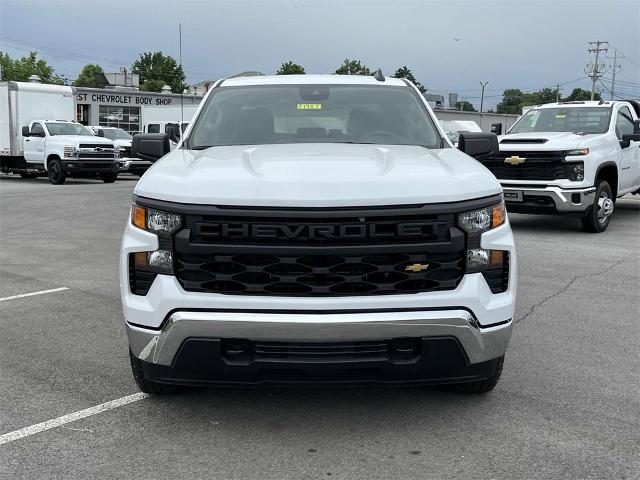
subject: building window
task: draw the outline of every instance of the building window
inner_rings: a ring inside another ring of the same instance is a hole
[[[119,127],[132,134],[136,133],[140,131],[140,107],[130,107],[103,105],[99,105],[99,125],[109,127]]]

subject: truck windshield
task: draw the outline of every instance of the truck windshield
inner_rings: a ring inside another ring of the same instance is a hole
[[[611,108],[607,107],[560,107],[556,108],[551,108],[531,109],[524,114],[511,129],[508,133],[510,134],[534,132],[568,132],[588,134],[599,134],[604,133],[608,130],[610,117]]]
[[[48,131],[51,136],[62,135],[73,135],[90,136],[94,136],[87,128],[80,124],[74,123],[62,123],[46,122],[46,126]]]
[[[331,85],[280,85],[275,86],[223,87],[213,92],[197,119],[187,144],[189,148],[202,149],[214,146],[301,143],[347,143],[401,145],[416,145],[428,148],[442,148],[442,139],[423,105],[411,88],[398,86]]]
[[[111,140],[131,140],[132,136],[124,130],[120,129],[103,129],[104,135],[107,138]]]

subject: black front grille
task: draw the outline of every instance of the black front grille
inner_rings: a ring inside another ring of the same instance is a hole
[[[235,255],[197,255],[176,253],[175,274],[186,291],[262,295],[313,295],[311,296],[410,293],[455,289],[464,274],[464,250],[457,252],[429,254],[419,252],[392,254],[334,255],[330,254],[298,255],[243,254]],[[424,271],[408,271],[414,264],[427,266]]]
[[[482,164],[486,167],[500,180],[541,180],[550,181],[568,178],[564,163],[565,153],[561,151],[531,151],[511,152],[501,151],[498,155],[481,160]],[[516,164],[505,163],[505,159],[516,156],[525,159],[524,163]]]
[[[114,159],[114,151],[109,151],[93,152],[79,151],[79,159],[83,160],[102,159]]]
[[[81,149],[93,149],[97,148],[104,149],[113,149],[113,148],[112,144],[96,143],[98,144],[80,144],[79,147]]]
[[[304,362],[338,360],[364,360],[387,359],[388,346],[386,341],[361,341],[357,342],[254,342],[252,346],[256,361],[290,361],[295,360]]]
[[[220,208],[216,215],[185,215],[185,228],[174,236],[174,273],[186,291],[232,294],[291,296],[323,296],[415,293],[455,289],[465,273],[465,234],[455,226],[456,213],[432,214],[419,207],[374,210],[332,209],[324,211],[282,211],[280,215],[258,210],[230,212]]]

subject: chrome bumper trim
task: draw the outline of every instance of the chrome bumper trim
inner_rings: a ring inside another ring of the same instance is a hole
[[[239,338],[268,341],[343,341],[377,340],[399,337],[417,337],[454,336],[461,342],[471,364],[493,359],[505,354],[511,334],[512,322],[503,323],[493,327],[480,329],[473,315],[466,311],[453,309],[441,311],[319,314],[254,313],[234,312],[182,311],[173,313],[162,330],[156,331],[143,328],[126,323],[126,328],[132,352],[137,357],[154,364],[170,365],[185,339],[193,337],[206,338]]]
[[[583,212],[595,202],[595,187],[580,188],[574,189],[566,189],[555,186],[542,186],[539,188],[530,188],[532,187],[521,188],[513,184],[503,185],[504,192],[523,192],[524,195],[532,195],[549,197],[554,201],[556,209],[560,212]],[[577,204],[572,201],[572,194],[580,194],[580,200]],[[519,205],[527,203],[505,200],[507,204]]]

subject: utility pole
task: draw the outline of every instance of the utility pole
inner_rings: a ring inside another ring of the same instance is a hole
[[[557,84],[556,93],[556,102],[560,102],[560,84]]]
[[[600,52],[606,53],[608,50],[608,41],[596,41],[594,42],[589,42],[589,47],[588,51],[591,53],[595,53],[595,62],[585,65],[585,73],[592,79],[591,100],[594,100],[595,88],[597,80],[604,74],[605,69],[605,65],[601,63],[598,63]]]
[[[614,53],[613,64],[611,67],[612,78],[610,95],[610,99],[612,100],[614,99],[615,85],[615,81],[616,73],[620,71],[621,68],[621,64],[617,64],[617,49],[614,49]]]
[[[482,89],[481,98],[480,113],[484,112],[483,111],[483,103],[485,87],[489,82],[490,81],[485,81],[484,83],[480,81],[479,82],[480,86],[481,84]]]

